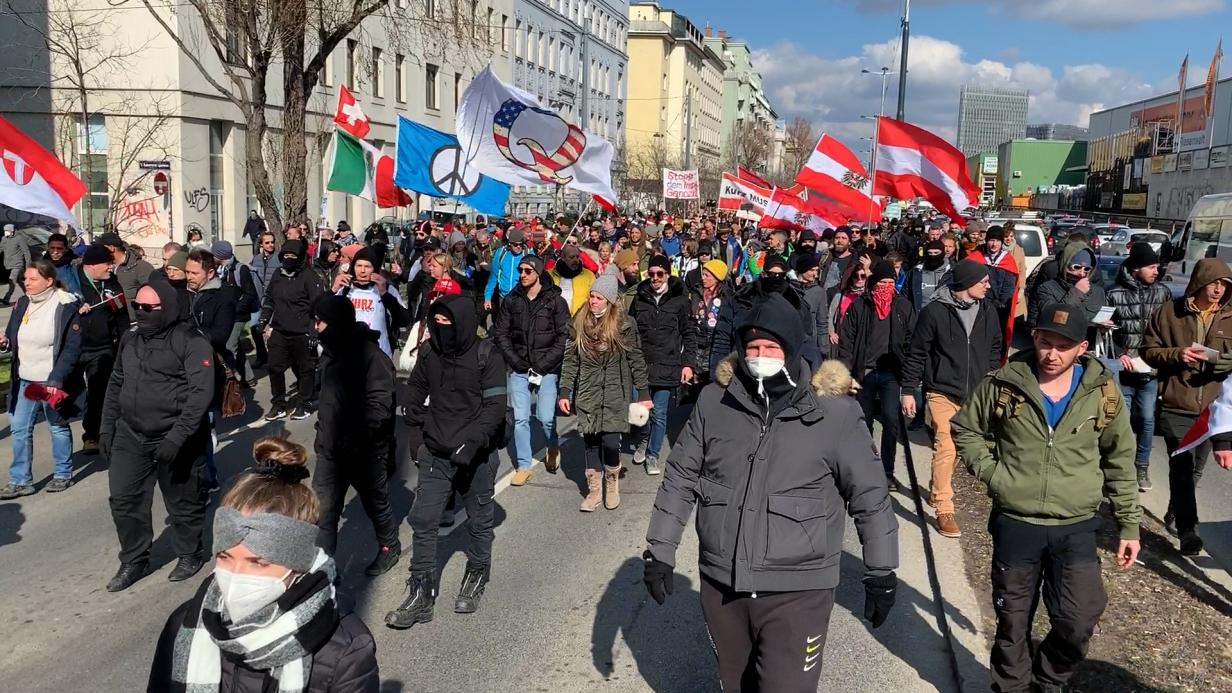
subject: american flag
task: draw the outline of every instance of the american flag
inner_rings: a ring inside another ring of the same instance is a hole
[[[515,99],[507,99],[493,119],[493,138],[502,155],[510,161],[524,168],[536,171],[544,182],[565,185],[572,181],[572,177],[559,176],[558,171],[573,165],[578,161],[586,147],[585,133],[575,125],[566,123],[567,133],[565,140],[555,152],[549,155],[538,141],[523,138],[518,142],[531,150],[534,161],[533,167],[515,158],[510,148],[510,130],[515,121],[530,107]],[[560,119],[556,113],[539,109],[532,109],[545,115]]]

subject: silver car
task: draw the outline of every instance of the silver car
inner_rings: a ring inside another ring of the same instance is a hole
[[[1144,242],[1150,245],[1155,252],[1159,253],[1163,246],[1169,239],[1168,234],[1162,231],[1151,229],[1135,229],[1121,228],[1102,247],[1103,255],[1125,256],[1129,254],[1129,250],[1133,243]]]

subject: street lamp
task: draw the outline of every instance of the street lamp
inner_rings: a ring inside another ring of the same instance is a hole
[[[870,157],[870,181],[869,196],[870,200],[869,209],[869,218],[871,223],[873,204],[873,192],[876,182],[876,144],[879,133],[880,117],[884,115],[885,109],[885,101],[887,90],[887,80],[889,75],[893,74],[887,66],[882,66],[879,70],[873,71],[866,68],[861,70],[861,74],[870,75],[880,74],[882,83],[881,88],[881,101],[878,116],[875,120],[872,150]]]

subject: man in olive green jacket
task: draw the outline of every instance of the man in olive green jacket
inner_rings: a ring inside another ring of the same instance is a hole
[[[1097,359],[1085,355],[1088,322],[1081,306],[1053,303],[1042,308],[1033,337],[1035,349],[1018,354],[983,380],[952,421],[954,441],[968,470],[987,485],[994,504],[988,527],[993,539],[993,601],[998,623],[990,664],[994,691],[1060,691],[1088,650],[1088,643],[1107,603],[1096,549],[1097,511],[1104,497],[1109,498],[1121,537],[1116,559],[1124,569],[1134,564],[1139,548],[1138,535],[1141,514],[1134,463],[1136,441],[1118,385]],[[1052,628],[1031,658],[1031,629],[1040,581]]]

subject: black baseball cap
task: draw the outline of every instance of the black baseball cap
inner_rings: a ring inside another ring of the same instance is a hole
[[[1035,329],[1045,331],[1052,332],[1075,342],[1085,341],[1089,325],[1088,320],[1082,308],[1061,303],[1052,303],[1044,306],[1040,313]]]

